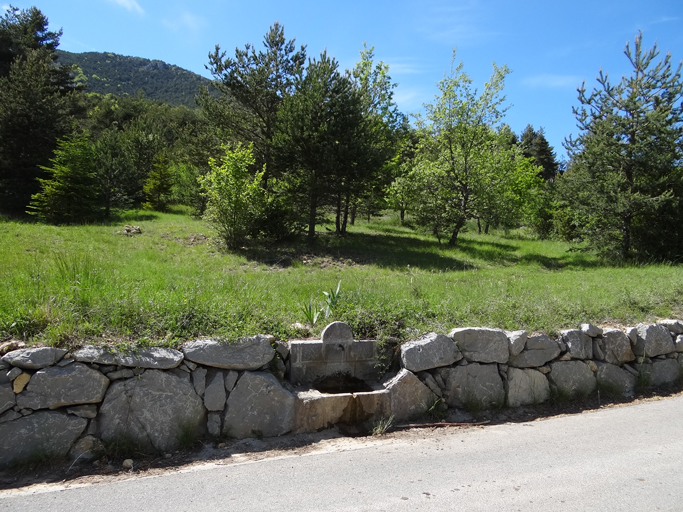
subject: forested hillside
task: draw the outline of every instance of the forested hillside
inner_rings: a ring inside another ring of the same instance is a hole
[[[87,85],[87,91],[97,93],[136,96],[141,89],[147,98],[162,101],[174,106],[183,105],[190,108],[196,108],[195,97],[199,90],[200,85],[209,85],[209,80],[189,71],[161,61],[101,52],[74,53],[57,50],[58,63],[69,66],[76,63],[81,69]]]

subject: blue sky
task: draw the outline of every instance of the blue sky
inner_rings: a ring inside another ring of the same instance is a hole
[[[347,68],[353,67],[364,41],[375,47],[376,59],[389,63],[391,76],[398,85],[394,96],[403,113],[419,112],[425,102],[433,101],[437,82],[449,68],[453,49],[457,47],[457,61],[464,61],[464,70],[481,86],[490,75],[492,62],[508,65],[513,71],[506,81],[505,93],[511,106],[505,120],[517,134],[528,124],[543,128],[559,156],[565,154],[561,143],[567,135],[577,132],[571,107],[577,104],[576,89],[584,79],[591,88],[601,67],[616,81],[630,71],[623,51],[626,41],[632,41],[638,30],[642,30],[647,48],[656,41],[663,54],[670,50],[676,63],[683,59],[683,0],[606,0],[542,1],[462,0],[326,1],[124,0],[44,0],[39,3],[0,0],[0,5],[24,8],[35,4],[49,19],[51,28],[64,30],[60,48],[71,52],[102,51],[162,60],[207,76],[208,53],[218,44],[230,53],[247,43],[259,44],[272,22],[284,24],[286,36],[307,45],[309,57],[325,49]]]

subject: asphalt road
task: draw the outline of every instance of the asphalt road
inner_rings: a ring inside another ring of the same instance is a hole
[[[0,498],[0,510],[22,511],[43,510],[52,512],[85,510],[130,512],[154,510],[175,511],[198,510],[281,511],[407,510],[566,511],[683,511],[683,396],[626,407],[619,407],[522,424],[507,424],[449,432],[420,439],[408,437],[352,450],[275,458],[250,463],[207,466],[203,469],[64,490]]]

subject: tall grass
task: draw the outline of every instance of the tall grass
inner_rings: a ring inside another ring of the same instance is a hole
[[[569,251],[568,244],[535,240],[523,231],[485,235],[464,232],[457,248],[450,248],[398,224],[394,216],[357,224],[345,238],[324,231],[313,250],[295,242],[276,246],[253,246],[228,254],[219,252],[207,242],[208,229],[202,222],[180,214],[155,214],[149,217],[125,218],[116,224],[60,227],[0,220],[0,337],[14,337],[67,347],[88,342],[129,340],[174,346],[186,339],[204,335],[221,336],[231,339],[263,332],[286,338],[303,334],[292,324],[306,321],[303,309],[311,299],[320,309],[326,306],[324,291],[334,290],[341,280],[339,299],[329,317],[312,328],[315,334],[330,320],[343,319],[351,324],[357,337],[396,337],[406,339],[429,330],[445,331],[455,326],[480,325],[503,328],[553,331],[583,322],[632,324],[659,316],[682,315],[683,274],[677,265],[610,266],[587,254]],[[141,235],[128,236],[118,233],[126,222],[141,225]]]

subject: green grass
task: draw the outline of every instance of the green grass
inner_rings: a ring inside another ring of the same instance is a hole
[[[204,237],[211,234],[205,223],[182,214],[156,214],[129,212],[113,224],[59,227],[0,219],[0,337],[13,337],[60,346],[119,341],[173,346],[197,336],[214,335],[231,339],[264,332],[287,338],[302,334],[291,324],[306,321],[303,308],[311,299],[321,309],[327,304],[323,291],[334,290],[341,279],[340,297],[328,319],[321,318],[313,330],[317,334],[329,320],[349,321],[357,338],[396,336],[403,340],[432,329],[443,333],[453,327],[469,325],[552,331],[586,322],[599,323],[610,321],[631,324],[661,316],[681,316],[683,309],[683,273],[677,265],[610,266],[589,255],[569,250],[569,244],[535,240],[523,231],[478,235],[471,232],[462,233],[457,249],[438,244],[435,239],[400,226],[395,216],[356,224],[345,237],[338,237],[322,228],[316,248],[310,249],[300,242],[271,246],[252,246],[230,254],[218,252]],[[142,235],[128,236],[118,233],[126,223],[141,225]]]

